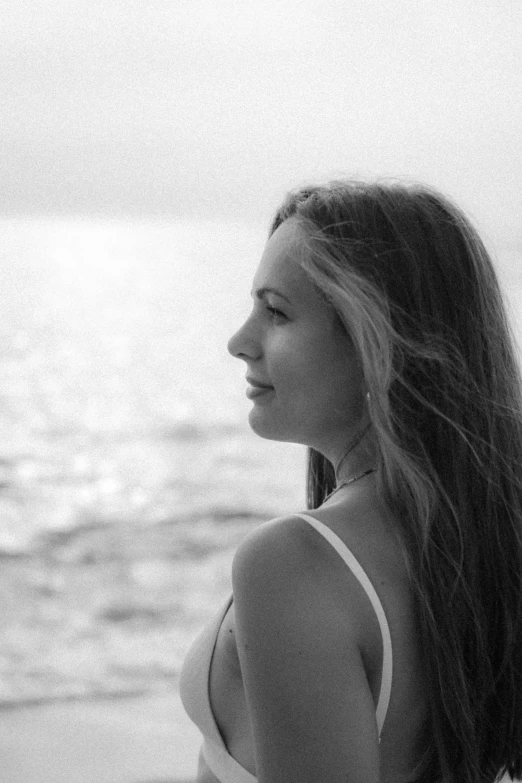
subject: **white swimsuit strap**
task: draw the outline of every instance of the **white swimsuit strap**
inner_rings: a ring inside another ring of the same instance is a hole
[[[376,614],[381,631],[383,647],[382,671],[379,697],[376,712],[376,719],[380,738],[390,700],[393,669],[393,664],[391,638],[389,627],[382,604],[368,576],[353,554],[340,538],[323,523],[308,515],[302,513],[293,515],[303,519],[311,524],[336,550],[356,577],[367,594]]]
[[[253,776],[245,769],[228,753],[224,747],[220,747],[207,738],[205,738],[201,750],[203,757],[208,767],[218,780],[224,783],[257,783],[257,778]]]

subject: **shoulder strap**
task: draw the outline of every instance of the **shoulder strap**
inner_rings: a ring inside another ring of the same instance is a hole
[[[376,614],[381,631],[383,646],[382,670],[379,699],[376,710],[376,716],[378,731],[380,737],[388,708],[391,692],[393,665],[391,637],[389,627],[382,604],[368,576],[354,555],[339,537],[323,523],[308,515],[299,513],[293,515],[305,520],[321,534],[336,550],[350,569],[366,592]]]
[[[257,783],[257,778],[252,775],[237,762],[228,752],[224,747],[220,747],[206,737],[204,740],[201,750],[202,755],[208,767],[218,780],[224,783]]]

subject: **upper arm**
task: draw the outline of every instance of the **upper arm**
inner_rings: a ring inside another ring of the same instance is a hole
[[[254,733],[257,779],[261,783],[376,783],[379,779],[379,756],[375,709],[355,632],[350,632],[350,605],[346,606],[346,620],[340,628],[334,617],[339,610],[330,591],[324,589],[320,565],[304,544],[302,521],[287,520],[262,526],[242,542],[234,558],[232,572],[237,643],[246,697]]]

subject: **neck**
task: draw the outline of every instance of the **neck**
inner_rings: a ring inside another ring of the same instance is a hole
[[[347,481],[364,471],[376,465],[376,450],[372,436],[370,423],[368,423],[358,429],[344,449],[339,457],[334,461],[336,480],[337,485]]]

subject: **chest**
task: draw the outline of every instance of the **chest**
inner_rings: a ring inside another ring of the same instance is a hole
[[[219,629],[217,636],[211,664],[211,680],[213,672],[218,678],[220,673],[230,678],[235,682],[237,679],[237,684],[241,684],[241,672],[237,647],[235,622],[234,603],[232,602],[225,615]]]
[[[254,774],[253,735],[246,701],[237,649],[234,607],[232,602],[221,624],[216,640],[210,668],[209,683],[209,698],[214,718],[229,754],[248,771]]]

